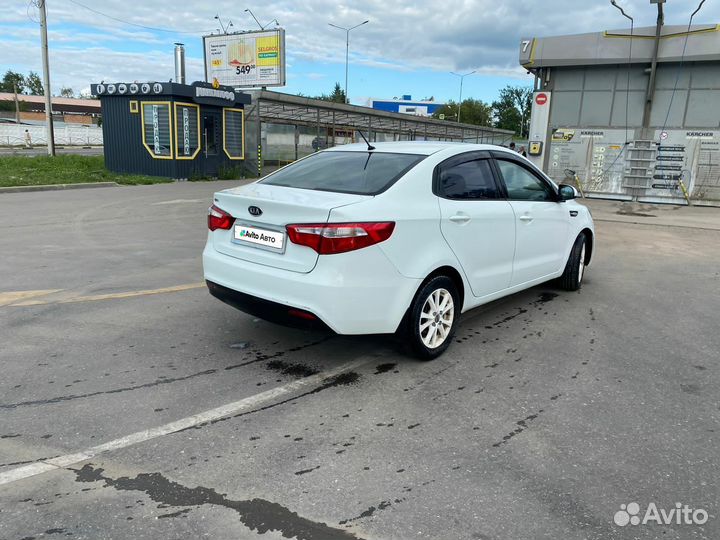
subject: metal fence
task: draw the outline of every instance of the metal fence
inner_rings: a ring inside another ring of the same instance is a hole
[[[90,146],[103,145],[102,127],[94,126],[63,124],[54,123],[54,137],[56,145],[71,146]],[[15,124],[0,124],[0,146],[7,147],[25,146],[25,130],[29,132],[33,145],[47,145],[47,130],[45,125]]]

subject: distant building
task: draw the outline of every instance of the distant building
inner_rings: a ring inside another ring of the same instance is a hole
[[[87,125],[96,124],[101,114],[100,100],[72,98],[51,97],[53,113],[53,121]],[[21,122],[45,122],[45,107],[44,96],[37,96],[18,94],[18,100],[21,104],[20,117]],[[0,118],[15,119],[15,93],[0,93],[0,102],[5,103],[0,112]]]
[[[411,95],[403,95],[401,99],[397,98],[387,99],[377,99],[373,98],[369,100],[369,106],[374,109],[389,112],[408,114],[410,115],[427,117],[431,115],[436,111],[445,105],[445,103],[437,102],[432,99],[428,100],[413,100]]]

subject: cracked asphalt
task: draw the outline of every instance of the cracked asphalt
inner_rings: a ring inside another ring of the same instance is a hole
[[[581,291],[567,294],[548,283],[465,314],[449,352],[428,364],[406,357],[389,336],[345,337],[281,328],[236,311],[212,298],[203,287],[200,256],[206,236],[206,209],[215,190],[233,185],[232,181],[0,195],[0,475],[120,439],[126,442],[85,460],[81,458],[0,485],[0,540],[209,538],[228,539],[547,539],[719,538],[720,376],[720,295],[720,210],[640,208],[593,200],[599,248]],[[678,502],[708,511],[705,525],[614,525],[613,514],[630,502],[670,509]],[[236,402],[231,412],[133,442],[124,438]],[[351,366],[338,375],[322,377],[343,365]]]

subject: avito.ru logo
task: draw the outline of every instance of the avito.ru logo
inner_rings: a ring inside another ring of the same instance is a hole
[[[620,510],[614,514],[614,523],[619,526],[647,524],[648,523],[655,523],[661,525],[704,525],[710,517],[705,509],[693,509],[687,505],[680,503],[675,503],[675,507],[668,510],[662,508],[658,508],[654,502],[650,502],[642,518],[639,504],[634,501],[626,505],[621,503]]]

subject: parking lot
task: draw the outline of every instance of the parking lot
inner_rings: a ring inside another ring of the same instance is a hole
[[[597,252],[580,292],[567,294],[547,283],[465,314],[449,352],[432,363],[405,357],[390,336],[345,337],[287,329],[245,315],[210,297],[203,283],[200,255],[207,235],[206,211],[213,192],[235,183],[211,182],[0,195],[0,539],[78,538],[377,539],[532,539],[719,538],[720,384],[718,314],[720,310],[720,209],[662,207],[592,200],[598,240]],[[630,502],[670,509],[679,503],[708,511],[706,524],[616,526],[613,515]]]

